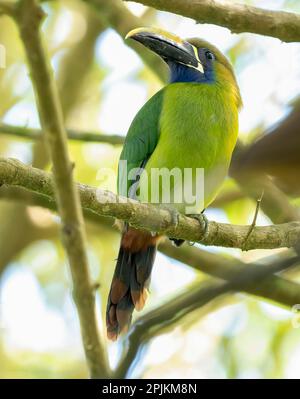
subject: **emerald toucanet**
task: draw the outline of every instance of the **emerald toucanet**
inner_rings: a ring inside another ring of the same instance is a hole
[[[149,176],[153,170],[164,168],[170,171],[176,168],[180,171],[188,169],[194,172],[198,169],[204,170],[204,186],[203,201],[196,205],[199,213],[213,201],[227,174],[233,150],[236,144],[238,129],[238,111],[242,103],[240,94],[233,70],[228,60],[216,47],[201,39],[182,40],[174,35],[159,29],[147,28],[139,28],[130,32],[126,37],[136,40],[160,56],[169,65],[170,75],[170,82],[147,102],[136,115],[129,129],[120,158],[120,165],[126,161],[127,168],[119,168],[119,194],[140,200],[150,202],[148,193],[153,189],[155,198],[160,198],[166,189],[170,190],[171,205],[180,212],[187,213],[184,199],[180,202],[173,201],[178,192],[178,185],[174,181],[167,187],[161,183],[155,188]],[[159,236],[124,225],[120,248],[108,300],[106,317],[108,338],[114,340],[129,326],[134,308],[140,310],[145,303]],[[135,179],[129,178],[130,171],[141,168]],[[192,186],[196,184],[196,172],[187,181]]]

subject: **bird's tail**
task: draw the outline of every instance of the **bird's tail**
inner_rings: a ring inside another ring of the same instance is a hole
[[[141,310],[144,306],[147,297],[151,274],[156,252],[158,237],[152,237],[150,233],[141,232],[130,227],[122,236],[121,244],[108,298],[106,314],[107,335],[109,339],[116,340],[119,334],[127,330],[131,321],[133,310]]]

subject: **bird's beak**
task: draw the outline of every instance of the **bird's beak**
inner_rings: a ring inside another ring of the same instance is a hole
[[[197,69],[199,72],[204,73],[203,66],[199,58],[197,48],[188,42],[183,40],[175,35],[160,29],[154,28],[138,28],[131,31],[127,34],[126,39],[131,38],[141,43],[164,59],[166,62],[170,61],[178,63]]]

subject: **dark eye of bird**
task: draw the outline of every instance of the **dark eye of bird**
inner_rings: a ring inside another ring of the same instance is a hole
[[[210,60],[214,60],[215,58],[214,54],[210,51],[206,51],[205,54],[206,58]]]

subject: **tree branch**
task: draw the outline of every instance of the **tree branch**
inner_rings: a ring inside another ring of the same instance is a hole
[[[124,143],[125,137],[117,135],[108,135],[95,132],[84,132],[70,129],[66,129],[67,135],[69,139],[78,141],[91,142],[96,142],[105,143],[113,145],[119,145]],[[0,133],[19,137],[26,139],[34,139],[32,140],[40,139],[44,132],[40,129],[29,128],[25,127],[8,125],[2,123],[0,126]]]
[[[150,204],[141,203],[137,201],[118,196],[109,191],[98,189],[82,184],[77,184],[82,206],[100,215],[112,217],[129,222],[134,227],[150,231],[154,231],[172,238],[179,238],[194,242],[200,242],[205,245],[232,247],[244,249],[244,242],[249,230],[248,226],[231,225],[225,223],[209,222],[209,229],[205,239],[203,239],[203,230],[198,221],[180,214],[178,225],[174,226],[171,213],[166,209]],[[54,199],[54,193],[51,175],[41,170],[27,166],[16,160],[0,158],[0,184],[23,187],[29,190],[38,192]],[[293,247],[299,242],[300,232],[300,222],[292,222],[283,224],[255,227],[247,241],[247,249],[269,249],[287,247]]]
[[[225,280],[230,280],[247,270],[251,272],[252,268],[260,268],[264,267],[262,264],[258,266],[247,264],[236,258],[224,256],[206,251],[196,247],[184,246],[176,248],[169,243],[165,242],[160,245],[159,249],[166,255],[192,267],[195,269],[217,278]],[[269,277],[258,285],[246,287],[245,292],[267,299],[274,301],[290,308],[295,304],[300,302],[300,284],[275,275]],[[281,258],[284,256],[281,253]],[[264,259],[264,264],[266,263]]]
[[[267,10],[247,5],[215,0],[143,0],[132,0],[144,5],[153,7],[157,9],[181,15],[195,20],[200,23],[209,23],[221,26],[226,27],[235,33],[249,32],[277,38],[285,42],[296,42],[300,41],[300,15],[296,13],[292,13],[283,11],[277,11]]]
[[[70,161],[67,146],[67,137],[64,127],[61,108],[56,87],[53,78],[53,74],[44,50],[40,33],[40,26],[44,16],[43,12],[35,0],[21,0],[17,5],[15,17],[25,49],[39,110],[41,124],[45,133],[53,164],[53,172],[55,187],[55,193],[62,222],[62,227],[63,242],[68,255],[73,282],[73,295],[78,311],[85,352],[90,375],[94,378],[98,378],[109,375],[105,353],[100,341],[98,333],[94,302],[94,294],[89,275],[87,257],[85,248],[86,240],[82,214],[80,204],[79,196],[72,177],[73,166]]]
[[[166,255],[191,267],[214,277],[226,280],[232,279],[244,270],[248,269],[252,266],[244,263],[236,258],[225,256],[208,252],[194,246],[183,246],[177,249],[167,241],[159,244],[159,250]],[[278,276],[271,276],[259,285],[249,287],[245,292],[270,300],[274,301],[284,306],[291,307],[296,303],[300,303],[300,285],[294,282]],[[40,206],[54,211],[57,209],[56,204],[52,199],[36,192],[30,192],[23,188],[15,186],[8,187],[2,186],[0,189],[0,198],[24,202],[29,205]],[[94,222],[109,229],[113,229],[113,222],[107,217],[103,217],[87,209],[84,209],[84,215],[87,220]],[[291,254],[285,252],[279,255],[282,258]]]
[[[271,274],[275,273],[295,265],[299,262],[299,257],[296,256],[264,267],[256,267],[248,271],[247,269],[234,278],[225,283],[210,281],[201,284],[201,287],[195,287],[165,304],[149,312],[138,320],[132,327],[128,334],[125,353],[115,373],[117,379],[126,377],[138,354],[146,343],[155,336],[164,332],[188,314],[197,309],[201,308],[222,295],[237,290],[243,290],[247,287],[260,283]]]

